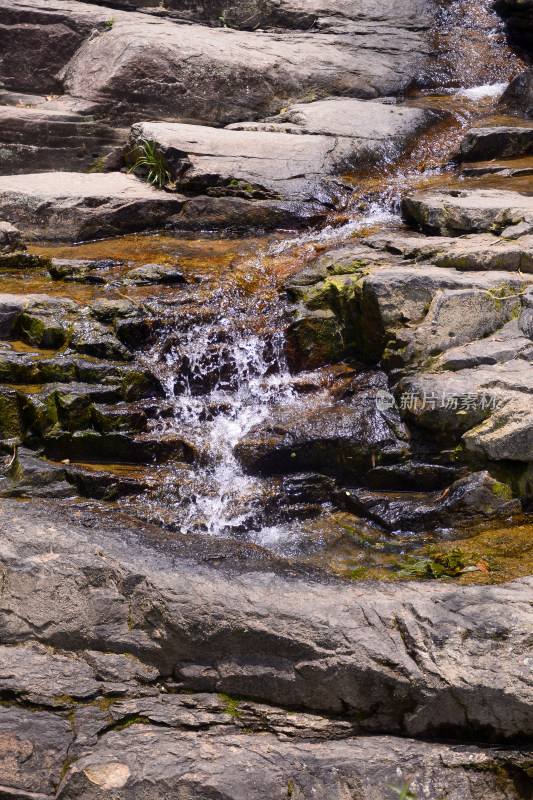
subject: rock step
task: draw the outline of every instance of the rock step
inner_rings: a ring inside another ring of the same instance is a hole
[[[469,130],[461,142],[458,159],[463,162],[488,161],[495,158],[500,159],[529,155],[533,154],[533,122],[528,124],[522,120],[515,125],[478,127]]]
[[[89,117],[80,115],[66,109],[62,111],[58,108],[51,110],[45,106],[35,107],[0,106],[0,138],[1,146],[0,175],[57,171],[100,171],[120,166],[122,159],[122,148],[127,140],[127,131],[112,128]],[[114,159],[109,158],[111,154],[116,154]]]
[[[120,173],[86,174],[67,172],[53,172],[0,177],[0,217],[9,222],[15,220],[22,231],[42,239],[79,241],[124,233],[164,227],[167,219],[181,210],[184,200],[180,195],[160,191],[143,183],[133,176]]]
[[[533,225],[533,196],[510,191],[498,190],[461,190],[457,189],[434,192],[420,192],[402,199],[402,212],[407,222],[431,235],[455,235],[467,233],[489,231],[497,234],[507,230],[511,233],[513,227],[525,222],[529,226]]]
[[[438,118],[436,114],[408,106],[343,98],[332,98],[306,104],[292,105],[281,114],[263,123],[237,123],[225,129],[174,123],[142,122],[132,126],[131,147],[145,141],[156,142],[167,164],[171,179],[184,191],[206,192],[240,196],[246,199],[262,199],[274,197],[304,201],[327,202],[330,191],[323,178],[350,168],[365,166],[380,159],[397,157],[417,135]]]

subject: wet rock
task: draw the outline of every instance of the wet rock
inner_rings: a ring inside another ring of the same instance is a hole
[[[124,277],[124,281],[130,284],[136,285],[159,284],[178,284],[186,282],[182,271],[178,265],[173,266],[157,264],[145,264],[127,272]]]
[[[19,248],[24,249],[23,240],[23,234],[14,226],[7,222],[0,221],[0,253],[7,252]]]
[[[167,545],[163,535],[128,533],[128,528],[94,520],[90,528],[44,514],[42,506],[0,503],[0,520],[3,529],[2,556],[8,575],[0,601],[0,627],[4,644],[36,642],[65,650],[131,653],[188,689],[236,694],[302,710],[307,709],[352,719],[358,731],[488,739],[509,740],[531,736],[531,687],[524,670],[531,619],[531,578],[524,578],[505,585],[453,587],[438,583],[353,584],[317,575],[313,581],[270,563],[267,572],[230,559],[213,567],[189,554],[186,559],[178,556],[179,534]],[[136,730],[131,725],[122,732],[127,736]],[[143,770],[153,761],[142,759]]]
[[[75,326],[69,341],[69,346],[80,353],[97,358],[122,361],[128,361],[132,359],[132,354],[106,326],[97,321],[85,318]]]
[[[47,298],[43,295],[21,295],[2,293],[0,295],[0,337],[3,339],[9,338],[15,323],[22,311],[34,300],[46,302]]]
[[[75,462],[103,464],[148,464],[164,462],[170,459],[191,463],[197,458],[197,453],[188,441],[178,435],[168,436],[163,440],[155,434],[150,433],[135,435],[115,431],[104,433],[95,430],[85,429],[71,433],[62,431],[52,432],[41,440],[47,458],[58,459],[68,459]]]
[[[68,172],[53,172],[30,175],[0,176],[0,215],[25,231],[42,239],[55,240],[83,240],[154,228],[163,227],[168,218],[179,211],[183,204],[183,198],[175,194],[163,192],[144,184],[133,176],[120,173],[94,174],[84,174]]]
[[[526,49],[529,53],[533,53],[533,26],[531,18],[532,14],[532,8],[531,0],[496,0],[495,7],[498,12],[505,19],[508,32],[511,36],[518,44]]]
[[[13,270],[21,270],[48,269],[50,265],[50,259],[43,256],[21,252],[12,252],[8,253],[0,254],[0,269]]]
[[[489,231],[498,233],[507,227],[524,221],[530,224],[533,220],[533,197],[510,191],[496,190],[443,190],[436,192],[420,193],[405,197],[402,201],[402,212],[406,221],[433,235],[457,235],[463,233]]]
[[[76,465],[70,465],[65,468],[65,473],[70,483],[76,487],[76,491],[82,496],[95,498],[108,501],[114,501],[122,497],[142,494],[148,487],[147,482],[141,478],[127,476],[129,475],[108,471],[84,468]]]
[[[505,91],[500,99],[500,104],[527,117],[533,117],[533,68],[530,68],[513,79]],[[509,0],[510,5],[513,0]]]
[[[100,274],[94,272],[95,267],[95,263],[89,260],[81,259],[72,260],[68,259],[53,259],[49,267],[49,273],[54,280],[59,280],[71,282],[94,283],[101,284],[105,283],[105,278]]]
[[[78,308],[74,302],[67,299],[47,298],[32,298],[26,304],[23,311],[18,315],[12,328],[12,334],[17,336],[23,341],[32,346],[57,350],[66,345],[70,337],[76,312]]]
[[[268,230],[279,228],[300,228],[320,223],[324,219],[327,209],[320,203],[282,200],[250,200],[232,196],[217,197],[199,196],[185,202],[181,213],[168,219],[167,227],[178,230],[221,230],[240,231],[253,229]]]
[[[533,151],[533,125],[527,126],[523,124],[512,126],[479,127],[468,130],[460,146],[458,157],[462,162],[473,161],[487,161],[495,158],[499,159],[530,155]]]
[[[396,411],[379,411],[376,402],[376,392],[386,390],[387,384],[382,375],[377,374],[370,378],[367,385],[346,401],[331,405],[321,410],[282,412],[272,414],[268,421],[251,429],[235,448],[235,454],[249,472],[265,475],[311,469],[336,475],[346,480],[361,478],[377,459],[384,462],[398,461],[408,448],[406,431]]]
[[[77,493],[65,479],[65,473],[62,466],[47,461],[41,458],[37,458],[35,454],[25,448],[15,447],[14,458],[9,460],[10,466],[9,471],[4,477],[0,478],[0,496],[7,497],[46,497],[51,498],[72,497]]]
[[[154,375],[147,370],[131,365],[98,361],[80,356],[68,355],[59,355],[52,358],[34,354],[8,352],[0,356],[0,379],[3,383],[21,385],[38,385],[50,383],[66,383],[75,382],[102,385],[99,391],[103,396],[107,393],[114,392],[114,398],[134,401],[149,397],[160,397],[164,394],[161,385]]]
[[[409,493],[394,493],[384,494],[361,489],[351,490],[350,495],[350,503],[353,510],[368,517],[387,530],[427,531],[436,527],[444,527],[463,523],[476,522],[522,514],[521,501],[512,498],[512,491],[510,487],[490,477],[488,472],[474,473],[455,482],[443,493],[439,492],[431,496]]]
[[[464,471],[465,467],[443,464],[417,462],[413,461],[402,464],[398,464],[390,466],[377,466],[369,471],[366,476],[366,480],[370,488],[376,490],[409,491],[425,492],[448,487]]]

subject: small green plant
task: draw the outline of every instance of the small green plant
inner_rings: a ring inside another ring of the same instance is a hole
[[[106,31],[110,31],[112,28],[115,21],[115,19],[113,18],[108,19],[110,20],[105,21]]]
[[[171,176],[170,172],[161,154],[157,148],[156,142],[143,141],[127,155],[139,152],[137,159],[129,171],[129,173],[138,169],[144,169],[148,170],[146,182],[149,185],[154,185],[161,189],[170,180]]]
[[[396,574],[403,577],[424,578],[434,579],[455,577],[465,572],[474,571],[489,572],[491,567],[490,560],[486,556],[482,559],[474,554],[470,556],[458,549],[453,549],[449,552],[436,553],[429,551],[426,555],[414,556],[408,556],[402,561],[398,561],[396,565],[398,569]]]
[[[397,787],[393,785],[389,785],[389,788],[393,789],[398,795],[398,800],[417,800],[417,797],[410,790],[410,780],[402,787]]]
[[[222,27],[226,28],[228,27],[226,23],[227,14],[227,10],[225,8],[222,12],[221,16],[219,17]]]

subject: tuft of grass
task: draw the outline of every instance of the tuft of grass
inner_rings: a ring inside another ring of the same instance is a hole
[[[129,173],[138,169],[148,170],[146,182],[148,185],[156,186],[160,189],[170,181],[171,175],[169,170],[161,154],[157,148],[156,142],[143,141],[128,154],[128,156],[137,152],[139,153],[135,162],[129,170]]]
[[[410,790],[410,780],[402,787],[398,787],[393,785],[389,785],[389,788],[396,792],[398,796],[398,800],[417,800],[417,797]]]
[[[219,17],[222,27],[226,28],[228,27],[226,23],[227,14],[227,10],[225,8],[222,12],[221,16]]]
[[[112,28],[114,24],[115,20],[114,18],[110,18],[110,19],[105,21],[106,31],[110,31]]]

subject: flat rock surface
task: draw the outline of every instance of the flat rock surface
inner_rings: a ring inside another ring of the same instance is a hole
[[[444,190],[436,192],[422,192],[405,197],[402,201],[402,211],[406,220],[427,233],[441,235],[457,235],[463,233],[488,231],[499,232],[506,227],[525,221],[530,223],[533,219],[533,196],[502,190]]]
[[[9,221],[16,221],[24,232],[41,239],[59,240],[68,239],[89,239],[101,236],[163,227],[168,217],[179,212],[184,200],[178,195],[157,190],[148,186],[133,176],[120,173],[90,174],[54,172],[0,177],[0,216]]]
[[[108,524],[88,530],[81,525],[45,514],[44,507],[30,503],[23,506],[2,501],[0,519],[5,532],[0,551],[4,569],[4,588],[0,602],[0,630],[4,644],[40,643],[64,650],[94,650],[135,655],[146,665],[180,681],[183,688],[239,694],[280,705],[354,717],[361,731],[401,733],[409,735],[441,734],[502,740],[532,736],[531,667],[526,655],[532,620],[531,577],[503,585],[453,588],[444,584],[374,584],[311,580],[274,571],[243,571],[231,566],[231,554],[224,570],[176,556],[160,537],[144,539]]]

